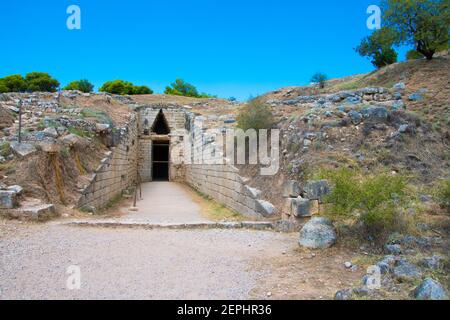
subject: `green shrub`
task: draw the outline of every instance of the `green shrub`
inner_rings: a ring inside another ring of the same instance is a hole
[[[88,108],[84,108],[81,112],[81,117],[86,118],[91,118],[96,120],[97,122],[105,124],[113,125],[113,121],[109,115],[105,112],[104,111],[100,111]]]
[[[245,106],[241,108],[237,117],[238,127],[245,131],[249,129],[253,129],[257,130],[264,129],[270,129],[273,125],[275,121],[270,107],[262,101],[257,98],[252,100]]]
[[[94,86],[95,85],[91,84],[88,80],[81,80],[77,81],[74,81],[68,84],[63,90],[77,90],[82,92],[87,93],[93,92]]]
[[[447,210],[448,213],[450,213],[450,179],[446,179],[440,183],[437,189],[437,198],[440,205]]]
[[[40,92],[56,92],[59,86],[59,82],[55,79],[51,77],[48,73],[38,72],[33,72],[26,75],[25,79],[27,86],[27,91],[35,92],[39,91]]]
[[[326,201],[330,204],[327,208],[327,214],[333,217],[338,216],[350,217],[357,221],[363,228],[366,234],[376,239],[383,238],[389,232],[394,230],[399,226],[400,214],[400,209],[406,196],[406,182],[404,178],[400,176],[394,176],[386,174],[373,175],[361,174],[357,171],[343,168],[338,170],[325,172],[325,176],[331,183],[333,187],[331,194],[326,197]]]
[[[149,87],[145,86],[135,86],[133,89],[133,94],[137,95],[148,94],[153,94],[153,92]]]
[[[0,143],[0,154],[1,156],[5,156],[9,155],[10,151],[10,144],[7,142],[2,142],[4,143]]]

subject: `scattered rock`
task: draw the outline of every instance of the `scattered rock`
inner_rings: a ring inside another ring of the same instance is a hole
[[[70,147],[72,147],[77,146],[82,147],[88,144],[87,143],[84,138],[74,134],[71,134],[67,135],[62,138],[62,142],[66,145]]]
[[[423,300],[444,300],[448,299],[447,293],[444,287],[438,282],[430,278],[426,278],[413,292],[414,299]]]
[[[380,261],[376,264],[380,269],[380,271],[383,275],[384,274],[391,272],[393,269],[397,260],[396,257],[392,256],[393,255],[390,255],[386,256]]]
[[[58,136],[58,132],[54,127],[50,127],[45,129],[44,128],[43,132],[46,136],[54,138],[57,138]]]
[[[353,295],[353,290],[351,289],[344,289],[337,291],[334,297],[334,300],[351,300]]]
[[[394,90],[397,91],[402,91],[406,89],[406,87],[405,83],[400,82],[400,83],[395,84],[393,87]]]
[[[324,249],[329,247],[335,244],[337,240],[337,236],[335,231],[330,220],[326,218],[320,217],[313,217],[300,231],[299,245],[305,247],[313,249]]]
[[[361,115],[362,113],[363,117],[371,121],[372,122],[383,122],[387,120],[388,116],[388,112],[386,108],[384,107],[370,107],[372,108],[368,108],[361,110]]]
[[[443,262],[443,261],[442,257],[435,255],[431,256],[433,257],[427,257],[421,260],[420,265],[426,268],[436,270],[442,268]]]
[[[411,281],[422,278],[422,273],[419,267],[405,260],[399,260],[397,265],[393,270],[393,274],[396,279],[400,281]]]
[[[411,94],[408,98],[409,101],[422,101],[423,99],[423,95],[420,93],[419,92]]]
[[[344,264],[345,268],[349,269],[354,265],[350,262],[345,262]]]
[[[361,113],[353,110],[349,112],[348,115],[349,116],[351,120],[354,125],[357,125],[361,123],[363,118]]]
[[[385,247],[385,251],[390,254],[399,255],[402,253],[402,247],[400,245],[396,244],[386,244]]]

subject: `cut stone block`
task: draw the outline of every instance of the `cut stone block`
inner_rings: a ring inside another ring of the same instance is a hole
[[[292,199],[292,204],[291,208],[292,212],[292,215],[296,217],[307,217],[311,216],[311,204],[309,199],[306,199],[299,197],[295,199]]]
[[[244,185],[244,190],[246,194],[254,199],[259,199],[260,196],[262,192],[259,190],[255,188],[252,188],[246,185]]]
[[[276,208],[270,202],[262,200],[256,200],[256,208],[257,212],[261,214],[262,216],[267,217],[274,216],[272,215],[276,214]]]
[[[17,193],[13,190],[0,190],[0,209],[12,209],[18,206]]]
[[[25,143],[12,143],[11,146],[12,151],[20,158],[24,158],[33,154],[37,151],[35,147],[31,144]]]
[[[285,182],[283,189],[283,197],[288,198],[296,198],[300,195],[301,191],[301,190],[300,186],[298,182],[293,180],[292,180]]]
[[[327,180],[320,180],[316,181],[310,181],[305,185],[304,190],[306,198],[310,199],[311,200],[318,200],[322,202],[325,195],[329,194],[331,190],[329,184]]]

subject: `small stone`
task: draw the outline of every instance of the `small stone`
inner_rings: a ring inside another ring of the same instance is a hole
[[[435,255],[433,256],[424,258],[420,263],[420,265],[424,267],[429,269],[436,270],[440,269],[442,266],[442,257]]]
[[[344,264],[345,268],[349,269],[354,265],[350,262],[345,262]]]
[[[267,292],[267,297],[271,297],[272,296],[272,292]]]
[[[337,291],[334,297],[334,300],[351,300],[353,294],[353,290],[351,289],[344,289]]]

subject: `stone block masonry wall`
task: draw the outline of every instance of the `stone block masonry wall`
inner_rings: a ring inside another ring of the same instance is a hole
[[[260,198],[261,192],[246,185],[245,180],[239,174],[239,170],[228,163],[224,157],[222,151],[217,150],[212,154],[203,154],[203,160],[209,160],[216,159],[221,160],[220,164],[197,164],[192,157],[190,164],[185,164],[185,182],[195,189],[211,197],[218,202],[248,217],[255,218],[269,217],[275,214],[275,208],[269,203]],[[203,124],[199,123],[195,123],[192,127],[192,141],[203,144],[203,146],[214,145],[217,137],[209,136],[202,131]]]
[[[92,206],[98,209],[106,206],[111,201],[122,193],[126,189],[134,185],[137,177],[138,141],[138,133],[137,116],[133,115],[132,119],[125,129],[121,133],[121,139],[117,146],[111,149],[93,175],[89,186],[83,191],[78,203],[78,207]]]
[[[152,179],[152,140],[149,138],[146,139],[142,138],[139,141],[139,150],[138,154],[139,164],[139,171],[141,182],[150,182]]]

